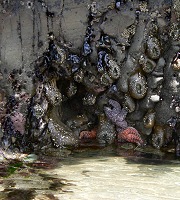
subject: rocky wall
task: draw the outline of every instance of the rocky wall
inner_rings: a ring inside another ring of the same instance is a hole
[[[57,147],[77,145],[82,139],[95,139],[101,144],[110,144],[116,141],[121,142],[130,142],[140,145],[151,145],[158,149],[167,146],[171,143],[175,144],[176,154],[180,156],[180,131],[179,126],[180,114],[180,53],[179,49],[180,41],[179,29],[180,11],[180,4],[178,0],[141,0],[99,1],[57,0],[47,1],[39,0],[25,1],[6,0],[1,2],[0,9],[0,92],[0,109],[2,147],[6,149],[11,148],[17,148],[23,151],[27,149],[45,149],[51,146]]]

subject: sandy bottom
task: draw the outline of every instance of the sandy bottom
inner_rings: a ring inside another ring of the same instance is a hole
[[[47,200],[52,199],[69,200],[67,199],[76,200],[94,200],[98,199],[105,200],[127,199],[138,200],[159,200],[180,199],[180,161],[176,160],[170,160],[166,161],[139,157],[130,157],[126,158],[120,157],[111,153],[107,153],[105,149],[100,149],[102,150],[86,151],[79,152],[58,162],[55,168],[46,170],[38,169],[34,171],[30,168],[24,168],[9,177],[3,179],[0,185],[1,194],[0,199],[22,199]],[[24,196],[29,194],[29,198]]]
[[[106,157],[101,156],[94,158],[87,158],[83,159],[79,158],[72,158],[71,160],[65,161],[61,167],[51,172],[61,176],[61,178],[65,178],[69,180],[73,185],[68,188],[72,191],[72,193],[62,194],[56,195],[61,199],[83,199],[101,199],[106,200],[125,199],[142,200],[176,199],[180,199],[180,168],[178,164],[161,164],[157,165],[149,164],[142,164],[130,163],[125,159],[121,157]]]

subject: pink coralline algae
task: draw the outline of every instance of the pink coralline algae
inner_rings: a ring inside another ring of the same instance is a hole
[[[25,126],[26,120],[22,113],[15,111],[10,115],[11,122],[12,120],[13,126],[15,131],[18,131],[22,134],[24,134],[25,130]]]
[[[140,135],[136,129],[132,127],[127,127],[127,128],[119,133],[118,134],[118,142],[121,142],[126,141],[132,143],[134,143],[138,145],[142,145],[143,144],[143,140],[142,140]]]

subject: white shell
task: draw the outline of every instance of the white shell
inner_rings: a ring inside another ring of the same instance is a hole
[[[160,101],[160,96],[158,95],[151,95],[150,100],[154,102],[156,102]]]

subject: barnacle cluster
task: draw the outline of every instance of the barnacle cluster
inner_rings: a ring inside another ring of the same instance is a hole
[[[6,113],[5,104],[6,106],[6,98],[5,93],[2,89],[0,92],[0,124],[1,122],[1,121],[5,115]]]

